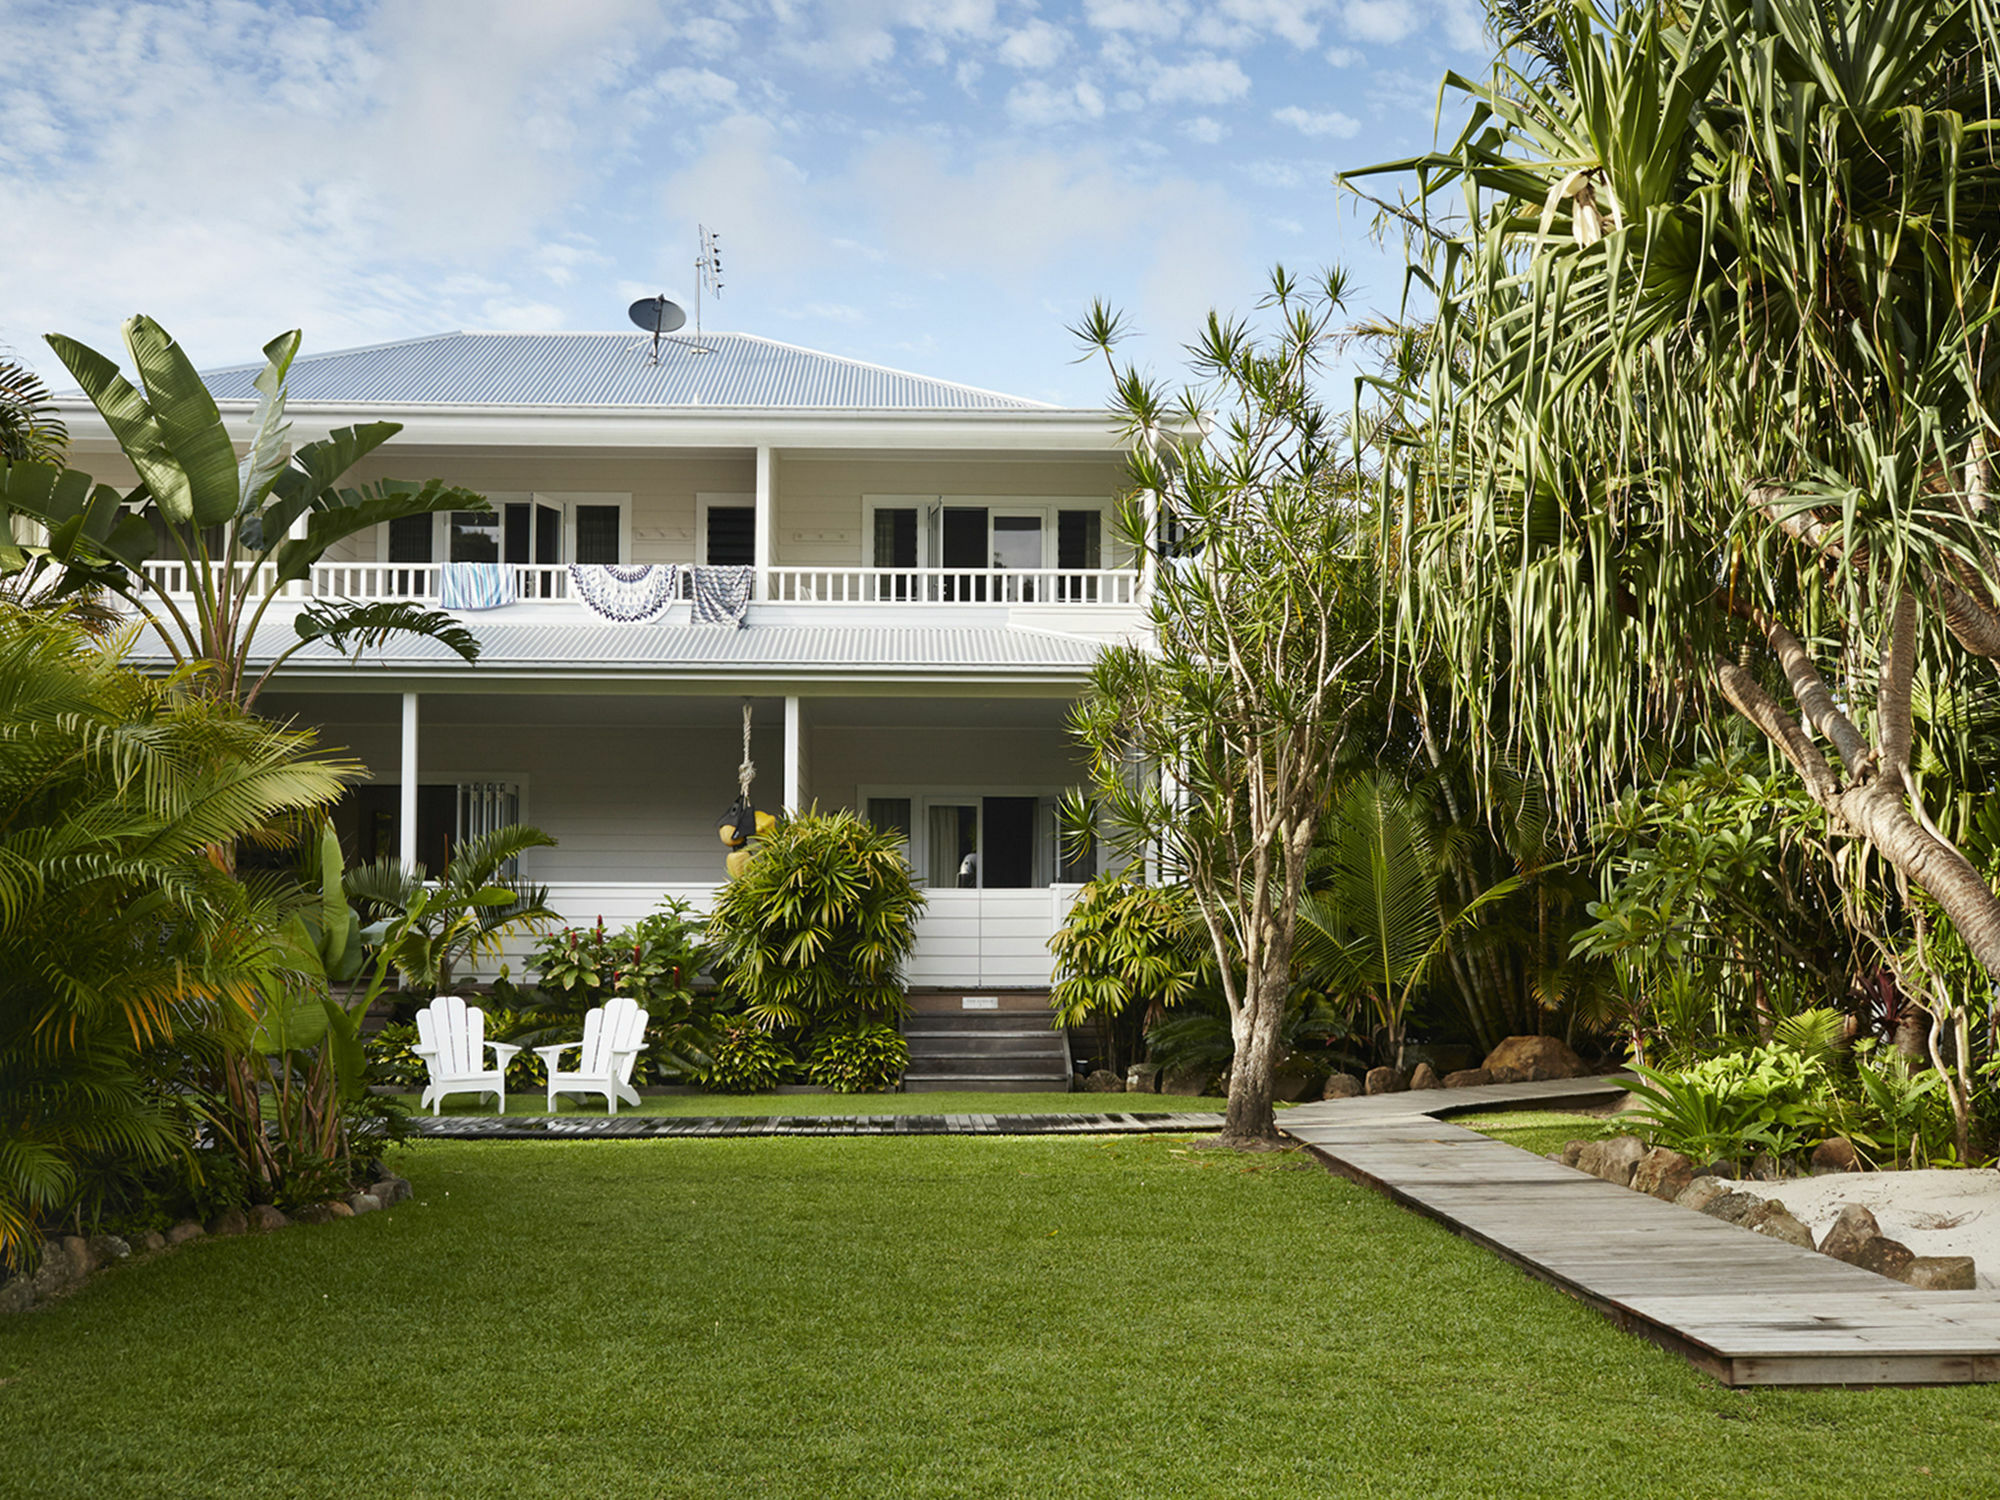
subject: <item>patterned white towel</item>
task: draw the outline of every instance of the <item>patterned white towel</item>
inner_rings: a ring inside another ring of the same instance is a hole
[[[572,564],[569,569],[573,594],[598,616],[622,623],[641,623],[657,617],[678,597],[682,568],[678,565],[634,565]]]
[[[693,595],[691,617],[693,623],[743,628],[752,590],[754,569],[750,567],[718,567],[696,566],[693,570]]]

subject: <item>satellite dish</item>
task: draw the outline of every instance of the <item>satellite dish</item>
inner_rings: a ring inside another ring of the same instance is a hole
[[[630,320],[641,329],[656,336],[676,331],[686,324],[686,314],[683,308],[662,295],[636,301],[629,307]]]
[[[686,311],[663,295],[642,299],[632,304],[628,311],[631,322],[652,335],[652,363],[657,365],[659,361],[659,345],[661,337],[682,327],[686,321]]]

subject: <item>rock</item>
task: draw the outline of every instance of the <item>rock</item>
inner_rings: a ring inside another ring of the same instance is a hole
[[[371,1192],[357,1192],[346,1201],[354,1217],[380,1211],[383,1205]]]
[[[1637,1137],[1621,1136],[1607,1140],[1588,1143],[1580,1153],[1576,1164],[1580,1169],[1621,1186],[1630,1186],[1636,1165],[1647,1154],[1648,1148]]]
[[[1697,1175],[1674,1200],[1679,1205],[1699,1211],[1705,1210],[1706,1206],[1729,1191],[1725,1181],[1712,1175]]]
[[[100,1267],[128,1259],[132,1253],[132,1248],[126,1240],[118,1236],[105,1234],[91,1237],[89,1244],[93,1262]]]
[[[1750,1180],[1765,1182],[1778,1181],[1780,1176],[1779,1165],[1775,1157],[1768,1153],[1759,1152],[1752,1157],[1747,1175]]]
[[[1766,1200],[1761,1202],[1742,1219],[1742,1224],[1756,1232],[1809,1250],[1814,1248],[1812,1233],[1808,1227],[1791,1214],[1782,1202],[1777,1200]]]
[[[0,1316],[26,1311],[34,1305],[35,1295],[31,1279],[25,1276],[16,1276],[5,1282],[0,1282]]]
[[[1279,1069],[1273,1078],[1273,1100],[1280,1102],[1298,1102],[1309,1098],[1320,1083],[1313,1074],[1286,1066]]]
[[[1711,1199],[1699,1211],[1726,1222],[1740,1224],[1763,1200],[1754,1195],[1737,1191],[1727,1191]]]
[[[1364,1083],[1365,1093],[1370,1096],[1406,1091],[1409,1086],[1409,1076],[1398,1069],[1390,1067],[1376,1067],[1367,1072]]]
[[[1518,1036],[1505,1039],[1485,1058],[1483,1066],[1491,1075],[1494,1082],[1519,1082],[1586,1077],[1590,1070],[1575,1053],[1558,1038],[1538,1036]]]
[[[1907,1245],[1884,1236],[1878,1236],[1865,1242],[1851,1264],[1891,1279],[1901,1280],[1915,1259],[1915,1254]]]
[[[1443,1088],[1443,1082],[1428,1062],[1420,1062],[1412,1072],[1408,1085],[1411,1090],[1425,1090]]]
[[[1939,1257],[1917,1256],[1904,1269],[1901,1278],[1905,1283],[1919,1290],[1952,1291],[1971,1291],[1976,1289],[1975,1261],[1969,1256],[1943,1256]]]
[[[1208,1068],[1170,1068],[1162,1076],[1160,1089],[1163,1093],[1181,1096],[1201,1096],[1214,1076]]]
[[[1493,1082],[1492,1073],[1483,1067],[1460,1070],[1445,1074],[1442,1085],[1446,1088],[1459,1088],[1483,1086]]]
[[[1557,1154],[1558,1159],[1566,1166],[1577,1167],[1582,1153],[1589,1143],[1582,1140],[1572,1140],[1565,1145],[1561,1152]]]
[[[260,1231],[272,1231],[286,1227],[291,1221],[284,1213],[272,1205],[257,1205],[250,1209],[248,1217],[252,1226]]]
[[[320,1225],[332,1222],[337,1215],[333,1211],[333,1205],[326,1203],[317,1203],[298,1208],[291,1216],[293,1223]]]
[[[1336,1072],[1328,1075],[1321,1098],[1332,1100],[1359,1097],[1365,1093],[1364,1081],[1353,1073]]]
[[[324,1206],[331,1217],[336,1219],[353,1217],[354,1211],[348,1203],[342,1200],[328,1201]]]
[[[60,1252],[68,1258],[72,1280],[81,1282],[96,1268],[96,1261],[90,1250],[88,1239],[77,1235],[62,1236],[58,1243]]]
[[[44,1245],[42,1260],[30,1278],[32,1295],[36,1302],[66,1293],[83,1279],[68,1253],[57,1242]]]
[[[1833,1225],[1829,1227],[1818,1246],[1820,1253],[1851,1264],[1859,1264],[1858,1258],[1867,1243],[1880,1237],[1879,1223],[1869,1209],[1859,1204],[1848,1204],[1843,1206]]]
[[[203,1236],[205,1232],[202,1225],[190,1220],[175,1224],[165,1232],[165,1242],[171,1246],[177,1246],[195,1238]]]
[[[168,1243],[164,1235],[156,1230],[149,1230],[140,1236],[140,1249],[146,1253],[156,1253],[166,1248]]]
[[[209,1235],[218,1237],[242,1235],[248,1232],[250,1227],[249,1220],[241,1210],[232,1208],[219,1213],[208,1221],[205,1229]]]
[[[1091,1072],[1084,1081],[1082,1091],[1100,1093],[1125,1091],[1124,1083],[1115,1072],[1105,1068],[1099,1068]]]
[[[1810,1170],[1815,1174],[1841,1173],[1859,1170],[1860,1166],[1858,1155],[1851,1141],[1843,1137],[1833,1137],[1821,1143],[1812,1153],[1810,1161]]]
[[[407,1179],[393,1175],[376,1184],[373,1191],[384,1208],[388,1208],[407,1200],[413,1196],[413,1188]]]
[[[1161,1070],[1156,1064],[1135,1064],[1128,1069],[1125,1087],[1128,1092],[1143,1093],[1152,1093],[1157,1092]]]
[[[1697,1178],[1706,1176],[1732,1181],[1741,1175],[1735,1163],[1717,1160],[1696,1168],[1695,1173]]]
[[[1680,1194],[1694,1181],[1693,1164],[1684,1154],[1662,1147],[1655,1147],[1647,1152],[1634,1168],[1629,1186],[1634,1190],[1668,1201],[1676,1201]]]

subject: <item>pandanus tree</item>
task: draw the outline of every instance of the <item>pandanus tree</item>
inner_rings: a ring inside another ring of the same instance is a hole
[[[213,399],[182,348],[152,319],[137,315],[124,324],[124,343],[144,390],[131,384],[110,358],[64,335],[47,340],[99,411],[140,479],[127,493],[32,453],[0,467],[0,523],[19,516],[42,531],[41,541],[21,542],[0,524],[0,576],[56,594],[98,586],[129,599],[176,664],[206,664],[210,691],[248,707],[283,663],[314,640],[370,645],[399,632],[435,637],[469,661],[478,655],[478,641],[454,616],[407,601],[354,602],[315,598],[296,611],[288,643],[258,642],[259,629],[274,603],[339,541],[397,519],[440,511],[490,509],[484,498],[437,481],[384,480],[343,487],[342,476],[402,429],[394,421],[361,424],[294,446],[286,413],[286,379],[302,335],[293,330],[267,343],[246,445],[240,453]],[[179,564],[176,588],[148,573],[142,565],[162,553]]]
[[[1294,975],[1298,913],[1321,812],[1347,750],[1351,714],[1379,673],[1378,590],[1370,509],[1354,503],[1362,482],[1349,431],[1328,412],[1316,391],[1345,297],[1339,273],[1310,288],[1277,270],[1266,304],[1274,330],[1260,339],[1247,324],[1213,316],[1189,353],[1200,385],[1174,400],[1136,371],[1113,368],[1115,410],[1132,445],[1132,490],[1121,505],[1120,528],[1139,548],[1176,538],[1157,564],[1148,604],[1152,641],[1102,651],[1071,723],[1090,760],[1089,795],[1067,810],[1073,836],[1101,830],[1118,864],[1153,861],[1190,889],[1215,960],[1235,1048],[1222,1144],[1255,1148],[1276,1138],[1273,1089]],[[1110,364],[1120,324],[1100,306],[1077,333]]]
[[[1403,508],[1400,613],[1410,639],[1448,671],[1462,736],[1494,765],[1518,755],[1572,814],[1601,808],[1660,745],[1736,719],[1788,763],[1841,838],[1862,843],[1946,917],[1989,973],[2000,978],[2000,901],[1928,811],[1912,750],[1912,691],[1989,673],[2000,652],[2000,540],[1991,494],[2000,352],[1992,346],[2000,268],[1997,9],[1987,0],[1723,0],[1600,11],[1586,0],[1563,0],[1536,15],[1532,58],[1503,49],[1488,80],[1446,79],[1471,105],[1470,121],[1449,148],[1356,174],[1415,175],[1415,195],[1384,207],[1416,236],[1435,323],[1425,370],[1407,391],[1425,417],[1396,471]]]

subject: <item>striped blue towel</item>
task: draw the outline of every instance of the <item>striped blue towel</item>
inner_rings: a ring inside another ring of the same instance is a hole
[[[504,564],[484,562],[449,562],[441,565],[439,587],[441,608],[455,611],[480,611],[508,606],[518,602],[514,571]]]

